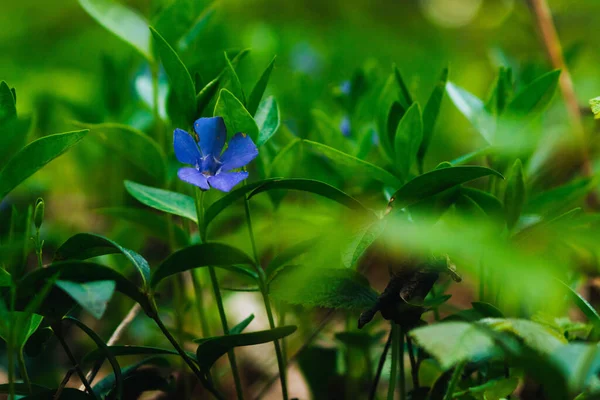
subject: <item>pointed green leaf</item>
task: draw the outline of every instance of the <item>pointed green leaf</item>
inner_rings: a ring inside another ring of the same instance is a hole
[[[273,190],[295,190],[313,193],[327,198],[347,207],[347,208],[361,212],[371,216],[375,215],[355,199],[338,189],[323,182],[307,179],[294,178],[292,179],[274,179],[262,182],[264,183],[257,187],[248,195],[248,200],[256,195],[263,192]]]
[[[557,280],[567,291],[567,292],[576,305],[583,313],[587,317],[589,321],[594,327],[594,334],[596,338],[600,337],[600,316],[593,306],[584,298],[578,293],[565,283],[557,279]]]
[[[259,181],[248,184],[233,190],[216,201],[206,209],[204,219],[205,229],[207,228],[211,221],[230,205],[236,201],[243,198],[247,194],[251,192],[258,187],[272,181],[278,181],[283,178],[273,178]]]
[[[214,116],[219,116],[223,117],[227,130],[228,138],[240,132],[249,135],[252,140],[257,144],[259,137],[259,129],[255,121],[240,101],[231,92],[226,89],[221,89],[214,110]]]
[[[240,82],[239,78],[232,62],[229,58],[226,52],[224,53],[225,61],[225,67],[222,79],[221,80],[221,88],[229,91],[245,106],[246,102],[246,98]]]
[[[4,269],[0,267],[0,288],[3,287],[10,287],[12,284],[12,279],[11,274]]]
[[[387,171],[375,165],[347,154],[323,144],[307,140],[303,140],[303,144],[311,150],[324,155],[329,158],[332,162],[341,167],[348,168],[357,173],[362,173],[372,179],[378,180],[388,186],[395,187],[400,186],[400,180]]]
[[[516,223],[520,216],[525,202],[525,186],[521,161],[517,159],[513,166],[509,177],[508,177],[504,200],[504,204],[506,215],[507,225],[510,230]]]
[[[466,182],[486,176],[493,175],[502,178],[504,177],[496,171],[489,168],[476,166],[458,166],[434,170],[419,176],[408,182],[392,195],[390,202],[390,206],[400,209],[409,206],[436,194]]]
[[[248,98],[247,109],[251,115],[255,115],[265,91],[273,69],[276,57],[274,57],[265,70],[252,90]]]
[[[90,258],[108,254],[115,254],[120,253],[124,255],[136,269],[142,278],[144,288],[150,280],[150,268],[148,262],[139,254],[129,249],[123,247],[108,238],[98,235],[87,233],[80,233],[71,237],[56,250],[54,259],[55,261],[72,260],[85,260]]]
[[[217,92],[219,85],[220,76],[219,76],[206,84],[202,90],[198,93],[196,97],[197,107],[197,115],[200,116],[202,115],[205,109],[211,101]]]
[[[171,239],[169,229],[169,224],[164,215],[152,211],[139,208],[129,207],[112,207],[108,208],[95,209],[96,213],[114,218],[120,221],[126,221],[139,228],[145,232],[148,236],[160,238],[167,244]],[[173,238],[177,247],[185,247],[188,243],[188,236],[179,225],[172,225],[170,228],[173,229]]]
[[[113,356],[117,357],[121,356],[142,355],[179,355],[179,353],[174,350],[145,346],[123,345],[118,345],[114,346],[107,346]],[[103,350],[99,349],[95,349],[84,356],[82,360],[82,364],[91,363],[100,360],[104,360],[106,356]]]
[[[255,120],[259,131],[258,140],[256,144],[258,148],[268,141],[276,132],[280,124],[280,113],[278,105],[274,97],[270,96],[261,103],[256,112]]]
[[[342,255],[342,263],[347,268],[352,268],[356,267],[357,263],[370,246],[380,237],[384,230],[386,225],[386,220],[378,220],[372,221],[360,228],[356,234],[355,234]]]
[[[190,0],[175,0],[163,9],[156,18],[154,24],[156,30],[160,32],[166,41],[174,48],[176,43],[189,31],[191,26],[199,20],[206,16],[203,12],[206,7],[206,3],[202,1]]]
[[[529,199],[525,206],[525,212],[533,214],[548,215],[556,215],[567,209],[572,208],[574,204],[580,202],[586,194],[592,190],[596,184],[595,178],[583,178],[581,179],[576,179],[561,186],[537,194]]]
[[[78,142],[87,134],[87,130],[49,135],[36,140],[30,143],[11,158],[0,172],[0,199],[3,198],[19,184],[45,165],[57,157],[61,155]]]
[[[423,138],[423,124],[420,107],[418,103],[413,103],[403,116],[398,125],[395,134],[394,145],[396,160],[396,166],[404,180],[408,178],[410,171],[416,160],[419,147]]]
[[[409,108],[413,104],[413,100],[411,95],[405,82],[397,66],[394,66],[394,75],[399,86],[401,95],[401,99],[403,100],[402,104],[404,108]]]
[[[300,242],[286,249],[273,258],[273,259],[265,269],[265,274],[267,277],[267,281],[270,281],[278,273],[280,269],[288,265],[292,261],[304,253],[308,252],[311,249],[323,238],[317,237]]]
[[[78,0],[83,9],[101,25],[121,39],[132,46],[149,61],[153,60],[150,44],[150,34],[148,31],[148,22],[138,13],[118,2],[113,0]]]
[[[449,72],[448,68],[444,68],[439,79],[428,100],[423,111],[423,139],[420,145],[418,153],[418,161],[421,171],[423,168],[424,158],[432,138],[435,126],[440,110],[443,97],[445,90]]]
[[[138,287],[114,269],[96,263],[81,261],[62,261],[53,263],[45,268],[35,270],[24,276],[18,283],[18,293],[19,297],[26,298],[34,296],[43,284],[57,274],[64,280],[79,282],[114,281],[116,285],[115,289],[119,292],[129,297],[140,304],[146,310],[150,310],[149,304],[146,297]],[[43,305],[52,307],[52,302],[45,302]]]
[[[159,283],[164,279],[175,274],[196,268],[211,266],[225,268],[235,272],[242,273],[256,280],[257,275],[252,270],[238,266],[235,264],[250,265],[254,265],[254,261],[246,254],[234,247],[225,244],[217,243],[204,243],[197,245],[193,245],[180,250],[173,253],[159,265],[153,273],[150,284],[150,288],[156,288]]]
[[[8,85],[5,81],[0,81],[0,124],[3,124],[12,119],[16,118],[17,114],[16,106],[16,102],[14,97]]]
[[[155,209],[165,212],[183,217],[191,220],[197,223],[197,217],[195,204],[193,198],[189,196],[175,192],[170,191],[143,185],[130,181],[125,181],[124,183],[127,190],[131,195],[143,204]]]
[[[248,346],[271,342],[290,335],[296,331],[296,326],[284,326],[270,330],[258,331],[254,332],[228,335],[213,338],[203,341],[198,347],[196,354],[198,362],[202,370],[208,371],[219,358],[235,347]]]
[[[129,161],[141,171],[146,172],[157,179],[158,181],[163,182],[166,174],[166,158],[164,153],[154,139],[142,132],[136,129],[126,125],[112,123],[96,124],[88,124],[78,123],[82,128],[86,128],[90,130],[92,136],[100,139],[106,146],[119,153],[121,156]]]
[[[514,115],[528,115],[538,113],[544,110],[551,100],[556,90],[561,70],[554,70],[539,77],[528,85],[515,96],[508,106],[507,112]]]
[[[9,330],[13,328],[13,344],[16,349],[22,349],[31,335],[35,332],[41,323],[43,318],[41,315],[24,312],[14,311],[4,316],[10,321],[11,317],[15,325],[14,327],[9,324],[0,324],[0,338],[7,342],[10,334]]]
[[[191,125],[195,118],[197,106],[196,101],[196,91],[191,77],[187,69],[175,51],[160,34],[160,33],[150,26],[150,30],[154,39],[155,46],[163,65],[171,86],[171,90],[175,93],[176,98],[183,115],[189,123]]]
[[[305,267],[294,267],[290,266],[279,272],[271,282],[269,286],[269,293],[276,299],[292,304],[332,308],[355,309],[362,310],[372,308],[376,303],[378,296],[377,292],[371,288],[367,280],[359,273],[350,269],[337,269],[331,268],[314,271],[309,270]]]
[[[89,312],[97,319],[101,319],[106,309],[108,303],[112,297],[115,289],[115,281],[99,281],[87,283],[75,283],[75,282],[59,280],[55,284],[64,291],[76,301],[81,307]]]
[[[452,101],[462,114],[470,121],[473,126],[484,138],[489,143],[493,142],[495,127],[495,123],[493,117],[486,111],[484,103],[479,98],[462,88],[449,81],[446,85],[446,91]]]
[[[254,318],[254,314],[251,314],[245,319],[240,322],[230,329],[229,333],[230,335],[241,334],[248,326],[253,320]]]

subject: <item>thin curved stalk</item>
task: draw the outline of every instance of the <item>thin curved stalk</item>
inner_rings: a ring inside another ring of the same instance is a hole
[[[396,324],[392,322],[392,356],[390,373],[388,389],[387,400],[394,400],[394,396],[396,387],[397,376],[398,362],[399,349],[400,343],[400,327]]]
[[[392,340],[392,331],[390,331],[389,335],[380,358],[379,361],[378,366],[375,377],[372,384],[368,400],[374,400],[376,396],[377,388],[387,356]]]

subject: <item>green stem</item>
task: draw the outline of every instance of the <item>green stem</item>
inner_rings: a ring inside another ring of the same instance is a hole
[[[442,400],[452,400],[454,396],[453,395],[457,386],[459,382],[463,371],[466,364],[466,362],[461,362],[456,366],[451,378],[446,392]]]
[[[229,330],[222,297],[214,267],[210,266],[208,268],[211,282],[221,322],[224,335],[229,335]],[[206,242],[206,232],[204,228],[204,191],[197,187],[195,198],[199,232],[202,244]],[[236,392],[238,400],[243,400],[243,389],[234,351],[233,349],[228,351],[228,356],[236,389]],[[196,293],[197,298],[202,293]]]
[[[388,389],[387,400],[394,400],[395,387],[397,379],[398,357],[399,352],[400,336],[400,327],[396,324],[392,322],[392,356],[390,373]]]
[[[152,78],[152,86],[153,106],[152,108],[155,125],[155,130],[156,139],[162,149],[166,148],[165,147],[165,138],[161,131],[161,124],[159,108],[159,66],[158,62],[152,62],[150,66],[151,70]]]
[[[201,372],[193,361],[183,349],[175,339],[164,324],[157,313],[151,316],[163,334],[179,354],[184,361],[198,378],[207,390],[209,390],[216,398],[221,400],[223,398],[210,383],[206,377]]]
[[[21,378],[22,378],[26,386],[28,393],[32,392],[31,382],[28,373],[24,358],[22,349],[21,348],[18,352],[18,361]]]
[[[203,337],[210,337],[210,330],[208,322],[205,311],[205,307],[204,302],[202,295],[202,288],[200,282],[200,280],[196,274],[197,270],[191,270],[190,273],[194,290],[196,301],[196,305],[199,316]]]
[[[40,241],[40,233],[39,229],[37,229],[36,236],[35,244],[36,248],[35,252],[36,252],[38,264],[38,267],[41,268],[43,267],[42,250],[43,246],[43,242]]]
[[[269,297],[268,290],[268,286],[266,281],[266,277],[263,270],[260,265],[260,261],[254,236],[252,222],[248,198],[244,196],[245,215],[250,239],[254,258],[259,279],[259,284],[268,318],[270,329],[275,329],[275,325],[272,308]],[[282,389],[282,394],[283,400],[288,400],[288,395],[286,379],[286,367],[280,343],[278,340],[273,340],[278,364],[280,380]]]
[[[7,345],[8,368],[9,398],[11,400],[15,400],[15,386],[14,388],[15,379],[14,362],[15,364],[14,355],[14,331],[16,327],[16,315],[14,311],[15,299],[15,287],[11,285],[10,310],[9,329]]]
[[[402,329],[399,329],[400,333],[399,346],[399,354],[398,358],[399,370],[399,382],[400,400],[406,400],[405,374],[404,355],[404,333]]]
[[[62,328],[59,321],[59,323],[53,326],[53,330],[59,342],[63,348],[66,354],[73,366],[75,370],[86,390],[94,399],[98,399],[87,379],[77,360],[74,356],[65,340],[63,335]]]
[[[411,366],[411,374],[412,378],[413,390],[419,388],[420,384],[419,385],[418,365],[417,361],[415,357],[414,350],[410,336],[408,334],[406,335],[407,349],[409,354],[409,358]]]

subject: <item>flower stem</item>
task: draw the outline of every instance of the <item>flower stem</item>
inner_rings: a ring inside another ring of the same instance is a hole
[[[406,337],[407,347],[409,355],[409,358],[411,366],[411,374],[412,378],[413,390],[419,388],[420,385],[419,382],[418,370],[419,366],[417,361],[415,357],[414,350],[410,336],[407,333]]]
[[[229,335],[229,330],[222,297],[214,267],[210,266],[208,268],[212,286],[221,322],[224,335]],[[204,191],[197,187],[195,198],[199,232],[202,244],[206,242],[206,232],[204,228]],[[230,349],[227,353],[231,367],[238,400],[243,400],[243,389],[234,351]],[[199,297],[202,293],[197,291],[196,296]],[[204,311],[199,310],[201,314]]]
[[[368,400],[374,400],[377,392],[377,388],[381,375],[387,356],[392,340],[393,336],[393,332],[390,332],[379,361],[375,377],[371,387],[371,389]]]
[[[400,335],[399,342],[398,350],[399,354],[398,356],[399,374],[399,382],[400,400],[406,400],[405,374],[404,355],[404,333],[402,329],[399,329],[399,337]]]
[[[268,318],[270,329],[274,329],[275,325],[272,308],[270,302],[268,291],[268,287],[263,269],[261,267],[254,235],[248,199],[244,196],[245,215],[254,258],[259,279],[259,284]],[[273,340],[278,364],[278,366],[282,391],[282,396],[283,400],[288,400],[288,395],[286,379],[286,366],[279,340]]]
[[[31,393],[32,389],[30,380],[25,362],[22,349],[19,349],[18,354],[18,361],[20,372],[21,377],[23,380],[26,386],[28,393]]]

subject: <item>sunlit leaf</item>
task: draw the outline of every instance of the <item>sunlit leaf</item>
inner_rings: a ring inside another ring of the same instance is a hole
[[[97,319],[102,318],[106,309],[108,302],[112,297],[115,287],[115,281],[100,281],[85,283],[77,283],[63,280],[59,280],[55,284],[68,294],[84,309]]]
[[[193,198],[189,196],[175,192],[143,185],[130,181],[125,181],[124,183],[127,190],[135,199],[145,205],[158,210],[183,217],[193,221],[197,223],[197,217],[195,204]]]
[[[483,102],[478,98],[464,89],[449,81],[446,85],[446,91],[455,105],[459,110],[469,121],[478,132],[485,138],[488,143],[493,143],[493,140],[495,128],[495,123],[493,118],[487,111]]]
[[[231,92],[226,89],[221,89],[214,110],[214,116],[220,116],[224,119],[227,130],[228,137],[231,137],[237,133],[243,133],[249,135],[252,140],[256,143],[258,143],[259,135],[259,129],[256,123],[250,114],[243,105]]]
[[[423,112],[423,138],[420,144],[417,158],[421,171],[424,160],[424,158],[432,138],[435,126],[440,110],[443,97],[444,94],[449,72],[448,68],[444,68],[438,81],[425,105]]]
[[[80,4],[86,11],[91,16],[108,30],[124,41],[129,44],[148,60],[153,60],[150,42],[150,33],[148,30],[148,22],[138,13],[118,2],[113,0],[78,0]]]
[[[396,129],[394,140],[394,144],[396,167],[404,179],[408,178],[411,168],[417,159],[417,155],[423,136],[423,123],[421,115],[421,111],[418,103],[413,103],[407,110],[400,121]]]
[[[255,115],[258,109],[260,103],[265,91],[271,75],[275,62],[276,57],[274,57],[262,74],[258,81],[252,90],[248,98],[247,107],[248,110],[251,115]]]
[[[268,141],[276,132],[280,124],[280,114],[278,105],[274,97],[270,96],[260,103],[255,118],[259,133],[258,139],[256,144],[258,148]]]
[[[18,185],[45,165],[57,157],[61,155],[78,142],[89,132],[86,130],[49,135],[36,140],[30,143],[11,158],[0,172],[0,200],[4,197]]]

